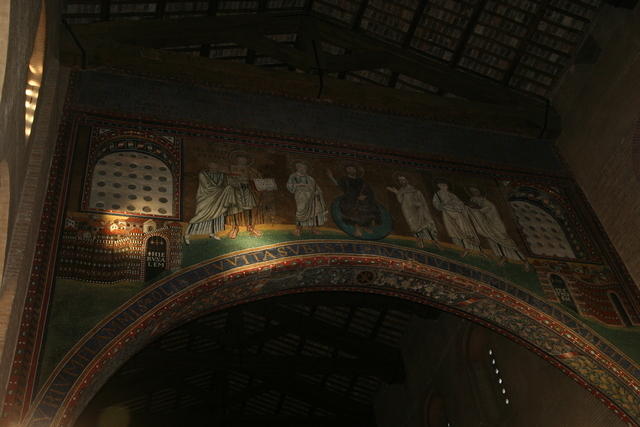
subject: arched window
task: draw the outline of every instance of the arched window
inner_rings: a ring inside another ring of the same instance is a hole
[[[531,252],[536,255],[566,258],[576,258],[573,250],[564,232],[562,227],[555,218],[543,209],[528,201],[520,200],[512,200],[510,202],[518,222],[523,233],[528,246]]]
[[[176,214],[173,201],[174,197],[174,178],[167,164],[162,160],[149,154],[133,151],[116,151],[105,155],[96,162],[91,179],[89,203],[88,209],[99,211],[147,216],[172,217]]]
[[[45,2],[43,1],[41,5],[40,15],[38,27],[35,38],[31,56],[28,67],[27,82],[25,92],[25,135],[28,141],[32,128],[38,103],[38,99],[42,82],[42,78],[44,69],[44,61],[46,30],[46,19]]]

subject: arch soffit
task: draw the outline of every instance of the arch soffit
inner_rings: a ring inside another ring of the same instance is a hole
[[[210,312],[259,299],[300,292],[335,291],[351,291],[382,294],[427,304],[491,328],[535,352],[568,375],[597,397],[628,423],[640,426],[640,368],[580,322],[545,301],[507,281],[480,270],[429,254],[387,244],[321,240],[287,243],[231,253],[197,265],[159,281],[122,306],[79,341],[65,357],[45,383],[35,400],[28,417],[30,425],[69,425],[112,373],[133,354],[164,332]],[[626,360],[624,369],[617,360]]]

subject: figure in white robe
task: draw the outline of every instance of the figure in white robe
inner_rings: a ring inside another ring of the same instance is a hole
[[[492,250],[498,258],[514,260],[527,261],[519,250],[514,240],[509,237],[505,226],[495,205],[485,197],[482,194],[477,188],[473,187],[469,189],[471,195],[469,211],[472,221],[478,233],[487,239]]]
[[[233,189],[228,183],[226,174],[222,168],[216,163],[213,162],[208,164],[208,169],[202,170],[199,174],[199,184],[196,196],[196,211],[188,226],[184,237],[185,243],[190,244],[190,235],[201,235],[206,234],[217,240],[221,239],[215,234],[224,230],[225,222],[225,216],[231,207],[235,206],[236,202]]]
[[[444,225],[454,244],[462,247],[466,250],[463,256],[467,254],[468,250],[473,250],[480,251],[480,241],[471,221],[468,207],[453,193],[449,191],[448,183],[440,181],[436,183],[439,190],[434,194],[433,201],[434,207],[438,210],[442,212]]]
[[[433,242],[437,246],[437,238],[438,232],[429,208],[422,192],[409,183],[406,177],[400,175],[397,179],[399,186],[398,188],[392,187],[387,187],[387,189],[395,194],[397,199],[400,204],[404,217],[411,231],[417,239],[418,247],[423,248],[425,240]]]
[[[317,184],[314,178],[308,175],[307,164],[298,161],[295,165],[296,171],[290,175],[287,184],[287,188],[294,196],[296,204],[296,229],[294,235],[300,236],[304,228],[309,228],[313,233],[317,234],[317,227],[323,225],[326,221],[328,213],[321,189]]]

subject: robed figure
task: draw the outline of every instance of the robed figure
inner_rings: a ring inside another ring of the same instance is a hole
[[[433,198],[433,204],[436,209],[442,212],[443,221],[446,229],[454,244],[463,247],[465,251],[472,250],[480,251],[480,242],[472,223],[468,207],[453,193],[449,189],[448,183],[439,180],[436,184],[438,188]]]
[[[327,218],[327,211],[321,188],[317,184],[315,179],[308,174],[308,169],[306,164],[298,161],[295,165],[295,172],[290,175],[286,185],[289,192],[294,195],[296,206],[296,211],[295,215],[296,227],[295,234],[300,235],[305,227],[309,229],[313,232],[317,234],[317,228],[325,223]]]
[[[425,240],[433,242],[437,245],[437,239],[438,231],[423,193],[408,182],[407,178],[403,176],[398,176],[397,181],[400,187],[387,187],[387,189],[395,194],[397,199],[400,204],[404,217],[411,231],[417,239],[418,246],[422,248]]]
[[[508,234],[504,223],[495,205],[490,201],[476,188],[472,187],[469,191],[471,195],[469,207],[470,216],[478,234],[486,238],[494,254],[500,258],[514,260],[526,261],[526,259],[519,250],[514,240]]]
[[[208,164],[208,168],[200,172],[198,176],[199,183],[196,195],[196,208],[194,216],[191,218],[184,237],[186,243],[189,244],[191,235],[206,235],[217,240],[221,239],[215,234],[224,230],[225,224],[225,216],[236,204],[235,194],[233,188],[229,185],[226,172],[216,163],[213,162]]]
[[[228,182],[232,189],[235,201],[235,205],[229,209],[227,219],[227,223],[232,227],[228,237],[232,239],[236,238],[238,234],[240,226],[245,226],[250,235],[258,237],[263,234],[255,228],[255,225],[262,222],[262,213],[260,209],[259,198],[258,192],[253,181],[261,176],[258,171],[250,165],[248,156],[243,154],[237,154],[229,168]]]
[[[337,221],[338,225],[342,223],[353,228],[353,231],[343,230],[356,237],[363,237],[365,233],[369,234],[374,233],[374,228],[382,224],[382,207],[376,202],[374,193],[369,185],[358,173],[356,166],[350,165],[345,167],[345,175],[337,179],[333,175],[329,169],[327,173],[332,182],[340,188],[343,194],[337,201],[338,205],[339,217]]]

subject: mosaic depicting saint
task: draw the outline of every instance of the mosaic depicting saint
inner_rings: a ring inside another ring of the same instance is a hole
[[[376,200],[374,192],[370,185],[363,178],[364,170],[356,164],[347,164],[344,168],[344,175],[336,179],[331,170],[327,170],[328,177],[336,186],[340,188],[343,194],[335,200],[332,209],[332,215],[337,225],[348,234],[358,238],[371,239],[378,239],[387,235],[391,229],[391,219],[388,213]]]
[[[286,186],[288,191],[294,195],[296,206],[296,212],[295,216],[296,228],[294,232],[295,236],[300,236],[304,229],[309,229],[312,233],[317,234],[318,232],[317,228],[326,222],[328,213],[321,188],[317,184],[316,180],[308,174],[308,165],[304,162],[298,161],[294,163],[295,170],[289,177]]]
[[[469,250],[480,251],[480,240],[475,230],[470,216],[469,207],[460,200],[457,195],[450,191],[450,185],[444,180],[436,180],[435,183],[437,188],[432,201],[435,208],[442,213],[443,221],[446,229],[454,244],[465,249],[463,256],[467,255]]]
[[[230,162],[228,178],[228,183],[232,190],[235,204],[230,207],[226,223],[232,227],[228,237],[232,239],[236,238],[239,232],[240,226],[245,226],[250,235],[257,237],[262,236],[262,232],[256,229],[256,225],[263,222],[263,217],[260,206],[260,196],[255,182],[261,178],[261,174],[250,164],[252,160],[245,152],[232,152],[230,158]]]
[[[423,193],[412,185],[404,175],[396,175],[396,181],[399,187],[386,187],[388,191],[394,193],[401,207],[403,214],[412,234],[416,237],[418,247],[423,248],[426,240],[438,246],[437,238],[438,232],[435,222]]]
[[[485,237],[489,243],[490,247],[496,256],[503,260],[506,259],[526,262],[526,258],[522,255],[515,242],[508,234],[504,223],[494,203],[487,199],[477,187],[470,187],[469,192],[471,196],[469,203],[469,211],[471,219],[479,235]]]
[[[205,170],[199,171],[198,180],[199,183],[196,195],[196,210],[188,225],[184,238],[186,244],[190,244],[190,236],[197,235],[206,235],[217,240],[221,240],[216,234],[224,230],[226,214],[236,205],[235,192],[228,182],[227,170],[216,162],[210,162]]]

